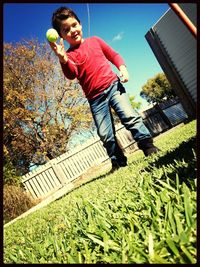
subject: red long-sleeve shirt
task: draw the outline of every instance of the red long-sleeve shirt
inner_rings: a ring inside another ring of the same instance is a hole
[[[62,69],[65,76],[69,79],[73,79],[77,78],[87,98],[91,99],[97,96],[102,92],[113,82],[118,79],[116,73],[112,69],[111,65],[109,61],[113,64],[118,68],[122,65],[126,65],[122,57],[107,44],[103,40],[98,37],[91,37],[86,39],[77,48],[69,48],[67,51],[68,60],[66,64],[61,63]]]

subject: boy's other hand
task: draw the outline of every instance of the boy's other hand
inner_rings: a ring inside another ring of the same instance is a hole
[[[126,83],[124,82],[128,82],[129,78],[129,75],[127,69],[125,65],[121,65],[119,68],[120,72],[120,78],[121,82]]]
[[[63,64],[67,63],[68,59],[64,46],[63,38],[60,39],[60,44],[58,44],[55,42],[49,42],[50,45],[55,54],[57,55],[61,63],[65,63]]]

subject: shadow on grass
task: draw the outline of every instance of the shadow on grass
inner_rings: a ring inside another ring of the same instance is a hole
[[[183,142],[176,148],[172,151],[168,152],[163,156],[159,157],[156,161],[152,162],[146,169],[146,171],[152,171],[151,169],[152,167],[156,168],[160,168],[164,165],[165,166],[169,166],[171,165],[174,170],[172,173],[168,173],[167,176],[173,180],[177,173],[178,174],[180,183],[185,182],[190,188],[190,182],[196,178],[197,176],[197,164],[196,159],[194,153],[194,151],[196,155],[196,137],[192,137],[192,138],[188,140]]]

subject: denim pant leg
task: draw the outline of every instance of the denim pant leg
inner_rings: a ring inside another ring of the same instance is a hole
[[[150,132],[144,124],[142,118],[138,112],[134,109],[132,107],[128,96],[126,93],[125,89],[122,84],[118,82],[112,91],[112,95],[110,98],[110,103],[113,108],[119,117],[121,121],[121,123],[125,126],[127,130],[130,130],[135,141],[137,142],[141,140],[146,138],[150,138],[151,136]]]
[[[94,99],[90,100],[89,101],[90,107],[96,127],[97,127],[97,132],[108,154],[112,161],[119,160],[121,160],[126,161],[126,157],[124,155],[117,142],[116,138],[114,125],[112,116],[109,103],[109,91],[112,90],[113,86],[112,84],[108,89],[104,91],[101,95]]]

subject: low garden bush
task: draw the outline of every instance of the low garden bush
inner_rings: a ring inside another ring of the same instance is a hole
[[[20,215],[32,207],[37,204],[37,201],[32,198],[24,189],[19,186],[13,185],[4,185],[3,196],[3,211],[4,223],[6,223],[12,220]]]

